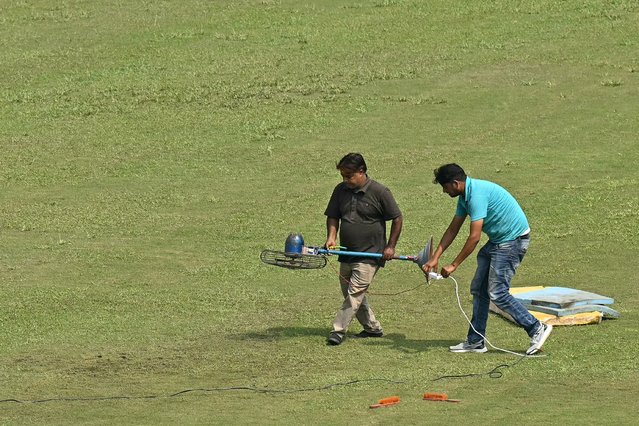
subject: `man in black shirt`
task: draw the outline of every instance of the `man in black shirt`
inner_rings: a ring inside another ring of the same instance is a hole
[[[340,268],[340,283],[344,301],[333,322],[333,330],[329,335],[327,342],[331,345],[340,345],[344,338],[349,325],[354,315],[365,329],[356,336],[361,337],[381,337],[383,333],[382,327],[368,304],[366,293],[378,269],[394,256],[396,247],[401,231],[403,220],[401,212],[389,189],[368,177],[366,164],[361,154],[349,153],[338,162],[337,167],[343,179],[335,188],[325,212],[327,219],[327,239],[324,247],[330,248],[337,245],[337,232],[340,231],[340,244],[350,251],[380,253],[384,256],[381,259],[351,256],[339,256]],[[386,221],[392,221],[389,239],[386,242]]]

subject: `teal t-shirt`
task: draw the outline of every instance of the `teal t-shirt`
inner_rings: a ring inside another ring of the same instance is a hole
[[[465,194],[458,199],[456,215],[461,217],[470,216],[471,221],[484,220],[482,230],[487,235],[492,243],[498,244],[515,239],[529,231],[529,224],[523,211],[513,196],[504,188],[492,182],[466,177]]]

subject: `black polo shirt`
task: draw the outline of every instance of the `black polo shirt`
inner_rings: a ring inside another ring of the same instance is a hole
[[[325,212],[326,217],[340,219],[339,233],[340,245],[345,246],[346,250],[373,253],[382,253],[386,243],[386,222],[401,216],[401,212],[393,196],[388,188],[369,178],[362,188],[350,189],[342,182],[335,187]],[[352,263],[357,262],[384,265],[384,261],[380,259],[349,256],[339,256],[339,261]]]

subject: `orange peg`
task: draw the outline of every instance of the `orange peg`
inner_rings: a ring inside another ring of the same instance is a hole
[[[392,406],[397,404],[400,402],[400,398],[397,396],[392,396],[382,399],[380,399],[377,404],[370,405],[370,408],[376,408]]]
[[[424,400],[443,401],[448,399],[448,398],[447,394],[443,393],[426,393],[422,396]]]
[[[455,399],[449,399],[447,394],[443,393],[424,393],[423,398],[425,400],[431,401],[448,402],[454,403],[457,402],[461,402],[461,400]]]

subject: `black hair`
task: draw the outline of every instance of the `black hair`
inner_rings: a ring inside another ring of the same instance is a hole
[[[458,165],[454,163],[446,164],[434,170],[434,178],[433,183],[442,185],[456,181],[465,181],[467,176],[463,169]]]
[[[347,169],[355,171],[363,171],[365,174],[367,171],[367,166],[364,159],[362,155],[358,153],[349,153],[342,158],[337,164],[336,167],[338,170],[343,169]]]

